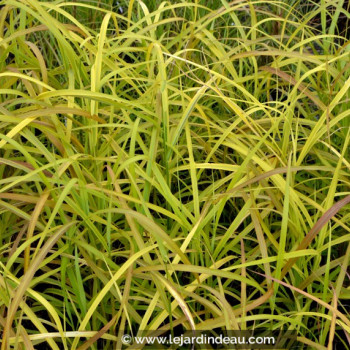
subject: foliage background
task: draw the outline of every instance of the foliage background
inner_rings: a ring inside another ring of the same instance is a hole
[[[349,90],[350,80],[349,1],[338,0],[324,1],[226,0],[191,1],[65,1],[7,0],[0,1],[0,308],[1,349],[122,349],[118,329],[136,335],[140,330],[175,329],[179,325],[195,330],[230,329],[250,330],[287,328],[297,332],[299,348],[321,349],[350,348],[349,300],[350,296],[350,210]]]

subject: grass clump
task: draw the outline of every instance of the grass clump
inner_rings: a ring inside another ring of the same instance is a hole
[[[312,1],[159,1],[76,1],[1,0],[0,6],[0,309],[1,349],[122,349],[121,332],[137,335],[140,330],[174,330],[179,325],[192,330],[251,330],[284,328],[296,332],[299,347],[314,349],[350,348],[350,318],[349,313],[350,209],[350,112],[349,108],[350,60],[347,1]]]

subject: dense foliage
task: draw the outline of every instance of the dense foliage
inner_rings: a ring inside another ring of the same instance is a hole
[[[242,0],[144,1],[71,1],[0,0],[0,311],[1,349],[123,349],[119,331],[137,334],[139,330],[175,329],[179,325],[196,330],[233,329],[288,329],[297,332],[299,348],[322,349],[350,349],[350,146],[350,78],[349,1]]]

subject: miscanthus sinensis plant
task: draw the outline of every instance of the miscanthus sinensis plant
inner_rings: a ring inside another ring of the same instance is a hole
[[[283,328],[296,332],[299,348],[321,349],[350,348],[350,271],[350,147],[350,54],[348,1],[227,0],[159,1],[72,1],[4,0],[0,2],[0,312],[1,349],[122,349],[120,332],[136,335],[142,330],[174,330],[180,325],[189,330],[269,330]]]

